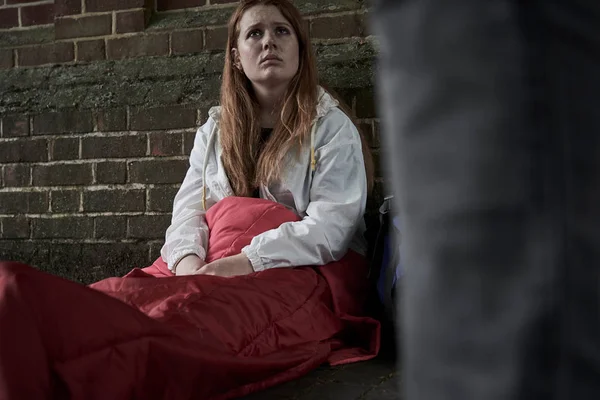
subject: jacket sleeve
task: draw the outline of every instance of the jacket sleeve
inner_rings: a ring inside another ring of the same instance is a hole
[[[322,265],[341,259],[345,254],[365,211],[367,194],[367,181],[359,133],[348,117],[335,126],[336,132],[328,143],[316,150],[318,164],[310,187],[310,200],[303,221],[285,223],[276,229],[267,231],[255,237],[242,251],[249,259],[255,271],[259,271],[271,268],[316,265]]]
[[[164,261],[168,264],[168,268],[172,270],[179,260],[188,255],[194,254],[204,260],[206,256],[209,232],[205,219],[205,213],[202,203],[203,177],[203,167],[208,139],[212,124],[207,123],[198,129],[196,134],[192,151],[189,159],[190,165],[183,182],[174,200],[171,223],[166,232],[165,243],[161,250],[161,255]]]

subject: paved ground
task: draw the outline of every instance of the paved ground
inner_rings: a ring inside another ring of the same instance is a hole
[[[380,356],[373,360],[334,368],[328,367],[321,367],[308,375],[297,380],[272,388],[267,391],[244,397],[247,400],[385,400],[400,399],[398,386],[399,376],[393,354],[395,352],[386,347],[382,349]]]
[[[244,397],[247,400],[386,400],[399,399],[398,382],[399,378],[393,362],[376,359],[372,361],[335,368],[322,367],[308,375],[295,381],[275,387],[264,392]]]

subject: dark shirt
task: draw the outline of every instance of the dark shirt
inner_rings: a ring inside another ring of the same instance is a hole
[[[259,146],[259,152],[261,152],[264,145],[269,138],[272,133],[273,129],[271,128],[262,128],[261,131],[261,138]],[[252,197],[255,198],[260,198],[260,191],[258,187],[256,187],[253,192]]]

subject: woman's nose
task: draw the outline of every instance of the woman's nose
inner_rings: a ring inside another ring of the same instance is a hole
[[[277,47],[275,39],[273,34],[269,32],[266,32],[264,36],[263,46],[264,50],[273,49]]]

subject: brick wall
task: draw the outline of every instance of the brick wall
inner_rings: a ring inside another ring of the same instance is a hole
[[[54,0],[2,0],[0,3],[0,29],[23,28],[40,25],[52,24],[54,20]]]
[[[235,3],[221,0],[60,0],[51,1],[0,0],[0,258],[24,261],[45,270],[84,282],[126,272],[133,267],[148,265],[157,257],[169,222],[173,198],[184,176],[196,128],[204,122],[208,108],[217,103],[226,34],[225,25]],[[367,13],[362,0],[296,0],[297,4],[305,16],[316,48],[321,78],[351,105],[377,156],[379,123],[376,117],[373,96],[373,73],[374,45],[365,28]],[[377,192],[371,201],[372,206],[379,201],[381,182],[379,178]]]

